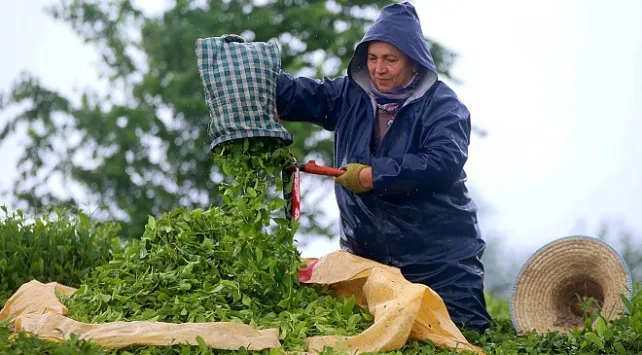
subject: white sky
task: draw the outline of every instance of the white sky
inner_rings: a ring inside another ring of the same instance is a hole
[[[492,215],[481,217],[482,229],[486,235],[502,235],[507,247],[531,250],[550,240],[574,233],[595,234],[600,223],[606,219],[642,233],[642,145],[635,143],[642,130],[642,2],[636,0],[603,1],[542,1],[526,5],[522,2],[457,0],[441,1],[415,1],[425,34],[440,41],[460,55],[453,72],[464,84],[452,85],[472,113],[472,120],[490,133],[484,140],[474,137],[466,170],[469,176],[469,186],[494,210]],[[5,91],[23,70],[37,74],[45,84],[71,94],[78,88],[99,86],[95,68],[98,58],[92,48],[85,46],[65,24],[55,22],[41,11],[42,6],[52,1],[34,0],[7,4],[0,13],[0,46],[3,54],[0,58],[0,90]],[[0,154],[4,172],[0,177],[0,188],[7,188],[16,174],[11,170],[19,153],[19,141],[14,139],[0,146]],[[304,249],[304,256],[319,256],[338,248],[338,241],[317,241]],[[166,1],[136,1],[151,9],[161,9]],[[329,193],[324,205],[336,215],[334,195]],[[7,115],[0,112],[0,126]]]

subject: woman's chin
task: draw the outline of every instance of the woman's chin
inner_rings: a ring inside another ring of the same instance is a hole
[[[390,93],[392,90],[393,89],[389,82],[378,82],[376,85],[377,89],[382,92],[385,93]]]

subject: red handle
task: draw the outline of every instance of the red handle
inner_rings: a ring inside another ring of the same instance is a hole
[[[330,176],[337,177],[342,175],[345,173],[345,169],[334,168],[325,166],[317,165],[315,161],[312,160],[300,166],[301,171],[308,173],[319,175]]]
[[[301,215],[300,208],[301,201],[300,188],[300,178],[299,169],[295,169],[293,176],[293,182],[291,196],[291,218],[295,220],[299,219]]]

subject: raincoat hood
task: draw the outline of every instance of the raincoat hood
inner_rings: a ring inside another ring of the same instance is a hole
[[[396,47],[420,65],[423,69],[422,81],[417,87],[414,94],[409,100],[421,97],[436,81],[438,77],[435,64],[424,36],[417,13],[413,5],[407,2],[385,6],[379,16],[368,30],[356,49],[349,64],[348,75],[351,79],[367,92],[370,92],[369,85],[370,77],[367,66],[367,55],[369,42],[376,41],[384,41]]]

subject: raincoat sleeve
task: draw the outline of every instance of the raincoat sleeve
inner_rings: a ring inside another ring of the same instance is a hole
[[[446,97],[438,100],[433,105],[434,109],[427,113],[424,118],[424,131],[419,145],[399,158],[381,157],[373,157],[371,164],[373,176],[373,192],[381,196],[403,194],[419,194],[442,191],[448,189],[453,183],[459,179],[468,156],[468,147],[471,128],[470,123],[470,116],[466,107],[453,97]]]
[[[334,79],[325,78],[322,80],[318,80],[302,77],[295,78],[288,73],[281,71],[278,78],[277,89],[277,106],[279,118],[285,121],[300,122],[309,122],[320,126],[327,130],[331,131],[335,130],[337,119],[336,115],[337,111],[345,83],[345,77],[341,77]]]

